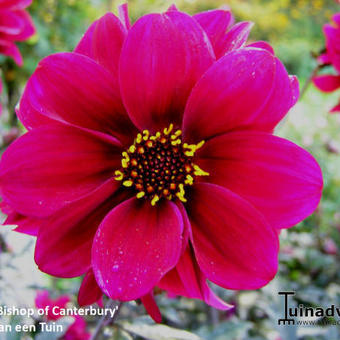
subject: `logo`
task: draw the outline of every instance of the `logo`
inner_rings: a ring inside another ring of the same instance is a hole
[[[303,325],[340,325],[340,306],[332,305],[326,308],[320,307],[308,307],[300,303],[297,307],[289,307],[289,297],[295,296],[295,292],[291,291],[284,292],[278,292],[284,299],[284,318],[278,319],[278,325],[296,325],[294,324]],[[331,318],[334,320],[325,321],[324,318]],[[308,320],[308,318],[313,318],[312,320]],[[319,320],[317,322],[315,318]]]

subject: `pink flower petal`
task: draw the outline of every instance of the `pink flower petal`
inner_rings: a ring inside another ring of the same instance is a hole
[[[121,102],[119,90],[115,88],[115,80],[109,72],[94,61],[87,57],[76,53],[57,53],[42,60],[28,82],[21,102],[18,114],[22,123],[29,129],[48,124],[54,121],[62,121],[90,129],[111,134],[125,142],[135,130],[127,115]]]
[[[127,31],[119,19],[112,13],[108,13],[91,25],[78,45],[74,52],[83,54],[93,59],[98,63],[109,71],[114,78],[116,91],[119,92],[118,77],[118,65],[122,46],[127,34]]]
[[[64,340],[88,340],[92,337],[90,333],[86,331],[86,322],[82,316],[78,315],[77,315],[75,316],[74,317],[75,321],[71,324],[62,338]]]
[[[19,50],[16,45],[12,42],[4,40],[3,41],[0,37],[0,54],[2,54],[13,58],[13,59],[19,67],[23,65],[23,60]]]
[[[224,288],[233,289],[257,289],[267,284],[276,274],[278,262],[278,236],[267,223],[261,214],[246,201],[227,189],[211,184],[200,183],[195,185],[191,196],[188,200],[188,213],[192,227],[194,251],[200,268],[208,279]]]
[[[340,13],[337,13],[333,15],[332,20],[337,24],[335,25],[340,26]]]
[[[340,74],[339,76],[333,75],[321,75],[313,78],[313,83],[322,91],[327,92],[331,92],[337,90],[340,86]]]
[[[23,41],[27,39],[35,33],[35,28],[31,17],[26,11],[22,10],[13,11],[7,10],[0,10],[0,39],[12,41]]]
[[[20,233],[22,233],[33,236],[37,236],[40,226],[44,223],[44,219],[38,219],[33,217],[29,217],[15,213],[15,214],[11,215],[5,220],[4,224],[15,225],[18,227],[13,230]]]
[[[323,29],[326,37],[326,43],[327,53],[331,62],[339,74],[340,72],[340,27],[334,27],[334,26],[330,24],[326,24]]]
[[[36,236],[38,232],[40,226],[45,220],[41,219],[25,216],[18,213],[13,209],[12,209],[10,205],[3,201],[0,204],[0,208],[2,213],[7,215],[6,219],[3,223],[4,226],[9,225],[17,225],[17,228],[14,229],[14,231],[21,233],[27,234],[32,236]]]
[[[92,266],[97,282],[105,294],[111,298],[123,301],[138,299],[150,292],[164,274],[175,266],[181,253],[181,236],[183,229],[182,217],[175,204],[168,201],[161,202],[154,207],[147,201],[143,201],[133,198],[114,208],[100,225],[95,238],[92,250]]]
[[[151,317],[155,322],[160,323],[162,322],[162,316],[153,296],[153,292],[150,293],[145,295],[146,296],[141,297],[141,300],[146,310]]]
[[[118,8],[119,18],[122,23],[127,30],[129,30],[131,26],[128,10],[128,4],[126,3],[121,5]]]
[[[248,131],[225,134],[214,138],[207,142],[198,156],[201,160],[197,161],[201,167],[210,174],[207,180],[229,189],[247,200],[262,213],[274,228],[286,228],[294,225],[310,215],[315,209],[320,201],[323,183],[320,167],[310,154],[296,145],[284,139],[265,133]]]
[[[90,269],[86,274],[82,282],[78,295],[78,302],[79,306],[83,306],[90,305],[97,302],[99,300],[100,300],[103,294],[95,279],[92,269]]]
[[[93,35],[98,22],[98,20],[95,20],[89,27],[84,34],[74,50],[75,53],[81,54],[86,56],[92,59],[95,59],[94,56]]]
[[[19,34],[21,31],[21,22],[20,18],[17,14],[16,12],[9,10],[0,10],[0,34],[3,35],[3,34],[12,35]]]
[[[334,107],[330,110],[330,113],[335,113],[340,112],[340,103]]]
[[[66,295],[59,296],[58,298],[54,300],[49,297],[49,292],[46,290],[42,291],[38,291],[35,300],[35,304],[37,308],[45,309],[48,305],[50,307],[46,316],[48,320],[56,320],[60,318],[60,314],[55,312],[57,311],[53,311],[53,307],[58,307],[63,309],[66,308],[66,304],[70,302],[70,298]]]
[[[248,38],[250,31],[254,24],[251,22],[239,22],[232,27],[220,43],[220,56],[222,56],[227,53],[240,48],[244,46]]]
[[[39,229],[35,251],[35,260],[40,270],[54,276],[68,278],[82,275],[89,270],[91,263],[91,248],[95,234],[101,222],[114,206],[125,200],[128,196],[126,192],[113,194],[119,186],[119,183],[112,178],[94,191],[82,198],[69,204],[49,218]]]
[[[69,203],[92,191],[112,176],[114,170],[120,167],[121,150],[118,143],[104,141],[95,136],[74,127],[58,125],[52,125],[35,129],[25,134],[10,145],[4,153],[0,165],[0,185],[3,198],[16,211],[24,215],[39,217],[47,216]]]
[[[216,62],[204,75],[199,81],[193,90],[189,98],[184,115],[183,128],[183,133],[186,139],[190,141],[197,142],[221,133],[251,124],[264,108],[266,104],[267,100],[276,84],[275,80],[276,64],[276,59],[272,54],[265,50],[250,48],[243,48],[229,53]],[[267,119],[271,119],[270,115]]]
[[[275,55],[274,49],[272,47],[268,42],[264,41],[257,41],[253,43],[247,45],[247,47],[252,47],[257,48],[264,49],[271,53],[271,54]]]
[[[0,3],[0,9],[12,9],[10,10],[19,9],[23,9],[31,5],[32,1],[33,0],[2,0]]]
[[[322,54],[316,59],[318,60],[319,64],[324,65],[330,64],[331,62],[331,60],[329,55],[327,52]]]
[[[289,76],[290,81],[292,90],[292,106],[294,106],[297,102],[299,98],[300,94],[299,82],[297,77],[295,76]]]
[[[120,78],[121,90],[124,103],[133,122],[141,129],[148,129],[154,132],[167,126],[171,123],[179,125],[187,99],[192,88],[203,73],[214,62],[214,56],[211,45],[200,25],[189,16],[178,11],[170,11],[163,14],[152,14],[144,16],[135,23],[130,30],[122,50],[120,66]]]
[[[206,278],[201,271],[195,258],[191,245],[188,246],[178,262],[177,266],[163,277],[158,286],[162,289],[166,290],[172,294],[184,296],[190,298],[196,298],[204,301],[211,306],[221,310],[228,310],[234,307],[225,302],[215,295],[206,282]]]
[[[94,32],[93,39],[94,57],[96,61],[110,71],[113,76],[115,77],[118,89],[118,66],[122,47],[124,42],[127,35],[126,29],[121,22],[113,13],[108,13],[99,20],[98,21]]]
[[[296,77],[290,77],[281,61],[276,57],[276,70],[273,85],[265,104],[262,108],[258,110],[247,124],[252,129],[257,129],[271,132],[279,122],[280,122],[290,109],[297,101],[299,97],[299,84]]]
[[[228,28],[232,25],[234,20],[230,10],[217,9],[199,13],[193,16],[203,28],[207,34],[213,47],[215,52],[216,58],[220,58],[224,54],[225,50],[225,46],[224,39]]]

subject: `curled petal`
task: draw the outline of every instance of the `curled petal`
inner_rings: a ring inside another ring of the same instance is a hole
[[[159,309],[154,298],[153,293],[152,291],[151,293],[144,295],[146,296],[141,297],[141,300],[145,308],[148,313],[152,318],[155,322],[160,323],[162,322],[162,317]]]
[[[103,294],[100,288],[96,282],[92,269],[90,269],[86,274],[84,278],[83,279],[78,295],[78,302],[79,306],[83,306],[90,305],[99,301],[101,298]]]
[[[163,277],[158,286],[163,289],[173,294],[202,300],[212,307],[222,310],[228,310],[234,307],[225,302],[215,295],[206,282],[206,278],[200,269],[195,258],[191,245],[188,246],[182,255],[176,267]]]
[[[225,36],[229,27],[232,25],[234,20],[232,15],[229,10],[218,9],[199,13],[193,16],[203,28],[207,34],[214,49],[215,54],[216,58],[220,58],[225,52]]]
[[[129,30],[131,26],[128,10],[128,4],[126,3],[124,4],[123,4],[118,7],[119,17],[122,23],[127,30]]]
[[[13,42],[4,40],[3,41],[0,37],[0,54],[1,54],[12,57],[18,66],[22,66],[23,62],[23,60],[19,50],[15,44]]]
[[[219,55],[222,56],[227,53],[234,50],[238,49],[244,46],[248,38],[250,31],[254,24],[251,22],[239,22],[232,27],[224,37],[220,43],[220,48]]]

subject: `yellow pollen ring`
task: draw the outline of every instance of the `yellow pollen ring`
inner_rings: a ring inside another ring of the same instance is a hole
[[[174,125],[170,123],[169,127],[157,132],[153,136],[148,130],[144,130],[136,136],[134,143],[126,151],[122,152],[121,169],[114,172],[114,178],[118,181],[122,181],[122,185],[129,188],[132,187],[136,189],[136,197],[139,199],[145,198],[149,200],[152,206],[162,199],[172,200],[177,198],[182,202],[188,202],[185,197],[186,191],[186,186],[190,186],[194,184],[195,176],[209,176],[209,173],[203,170],[189,158],[194,157],[196,151],[204,145],[204,141],[194,144],[183,143],[181,138],[182,130],[174,130]],[[146,176],[146,182],[142,171],[144,164],[150,173],[160,181],[164,181],[161,174],[163,171],[167,177],[166,182],[156,186],[150,183],[150,178]],[[169,152],[168,157],[174,156],[174,163],[176,166],[176,172],[164,165],[165,152]],[[150,168],[150,160],[162,165]]]

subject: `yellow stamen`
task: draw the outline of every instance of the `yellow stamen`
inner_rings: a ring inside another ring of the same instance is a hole
[[[158,139],[161,135],[161,133],[160,132],[156,132],[156,134],[152,136],[151,135],[149,139],[151,140],[155,140]]]
[[[145,196],[145,192],[144,191],[140,191],[142,192],[137,193],[136,197],[139,199]]]
[[[151,201],[151,205],[154,206],[155,206],[155,205],[159,200],[159,196],[157,195],[155,195]]]
[[[150,134],[148,130],[143,130],[143,140],[146,140],[144,141],[148,140]]]
[[[142,135],[139,133],[138,132],[136,139],[136,143],[139,143],[137,144],[141,143],[142,139]]]
[[[115,171],[115,175],[114,179],[118,181],[121,181],[122,180],[124,176],[122,172],[118,170]]]
[[[193,157],[196,151],[204,145],[205,141],[204,140],[196,144],[190,144],[184,143],[183,146],[184,149],[189,149],[183,153],[189,157]]]
[[[191,175],[187,175],[186,178],[185,182],[183,183],[191,185],[193,184],[193,177]]]
[[[201,169],[198,165],[194,164],[193,163],[194,171],[195,169],[194,174],[197,176],[208,176],[211,175],[207,172]]]
[[[164,132],[165,135],[169,135],[173,129],[173,124],[170,124],[168,128],[164,128],[163,132]]]
[[[133,153],[137,150],[136,149],[135,145],[131,145],[129,148],[129,152],[132,153]]]
[[[131,187],[133,184],[134,183],[130,180],[127,180],[123,182],[123,185],[127,187]]]
[[[124,151],[122,154],[123,157],[121,161],[122,165],[123,168],[127,168],[130,160],[130,158],[127,152]]]
[[[196,145],[196,150],[195,151],[202,147],[204,145],[205,141],[203,140]]]
[[[181,140],[180,139],[176,139],[178,140],[171,141],[171,144],[174,146],[181,144]]]
[[[185,192],[183,184],[181,184],[183,183],[179,184],[179,187],[180,191],[176,193],[176,196],[183,202],[187,202],[187,201],[184,196],[185,194]]]

